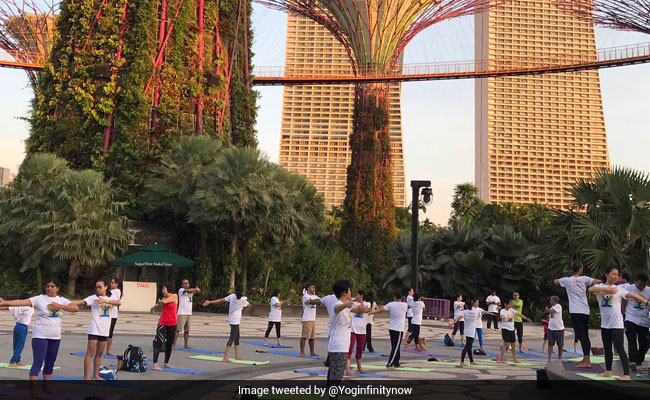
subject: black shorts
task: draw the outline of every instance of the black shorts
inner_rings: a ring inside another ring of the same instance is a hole
[[[515,343],[516,341],[515,331],[514,330],[512,331],[504,329],[502,329],[502,338],[505,343]]]
[[[410,332],[412,332],[412,317],[407,317],[408,325],[407,331]]]
[[[117,318],[112,318],[110,327],[109,334],[108,338],[113,338],[113,334],[114,330],[117,320]]]
[[[96,340],[99,342],[106,342],[108,338],[109,337],[103,336],[101,336],[88,334],[88,340]]]

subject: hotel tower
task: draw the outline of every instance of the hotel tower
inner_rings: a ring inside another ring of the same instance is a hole
[[[576,179],[590,177],[596,169],[609,166],[609,160],[598,69],[578,72],[477,79],[475,93],[476,111],[476,131],[475,177],[480,196],[485,202],[541,203],[565,208],[572,199],[565,191]],[[593,25],[578,19],[556,8],[552,0],[525,0],[505,3],[499,7],[475,16],[476,59],[494,62],[519,57],[533,59],[547,59],[574,54],[586,54],[597,58]]]
[[[291,171],[305,176],[323,194],[326,207],[341,206],[345,197],[347,167],[350,161],[349,136],[352,131],[352,121],[354,94],[354,85],[297,85],[284,87],[279,164]],[[346,51],[330,32],[310,19],[288,13],[285,69],[287,75],[316,71],[351,74],[351,68]],[[392,84],[389,91],[389,130],[391,145],[392,176],[395,206],[406,207],[406,197],[402,140],[400,97],[401,84]]]

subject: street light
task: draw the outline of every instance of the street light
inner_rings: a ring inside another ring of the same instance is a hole
[[[420,190],[422,187],[423,204],[430,204],[432,200],[432,196],[431,181],[419,180],[411,180],[412,194],[412,223],[411,258],[411,286],[417,293],[418,289],[417,262],[418,264],[418,234],[419,220]]]

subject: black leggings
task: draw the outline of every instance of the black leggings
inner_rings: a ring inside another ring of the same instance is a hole
[[[521,345],[523,341],[523,322],[514,322],[517,339],[518,343]]]
[[[233,345],[233,342],[237,347],[239,344],[240,334],[239,325],[236,325],[230,324],[231,329],[230,330],[230,334],[229,339],[226,346],[229,347]]]
[[[391,351],[387,365],[387,367],[400,367],[400,346],[403,336],[403,332],[401,331],[389,330],[389,334],[391,342]]]
[[[265,338],[268,338],[273,327],[275,324],[276,335],[277,339],[281,338],[281,322],[279,322],[269,321],[265,335]]]
[[[498,330],[499,315],[498,313],[489,313],[487,316],[487,329],[490,329],[492,322],[494,325],[494,329],[497,330]]]
[[[371,340],[372,328],[372,324],[368,323],[366,326],[366,341],[364,345],[364,350],[366,349],[370,352],[375,352],[373,348]]]
[[[455,336],[457,331],[460,331],[460,335],[463,336],[464,336],[464,321],[456,321],[453,328],[452,336]]]
[[[646,353],[648,350],[648,328],[640,326],[630,321],[625,321],[625,333],[627,337],[630,362],[634,362],[635,364],[640,365],[644,362]]]
[[[591,349],[591,343],[589,337],[588,329],[589,319],[589,315],[583,314],[571,313],[570,315],[574,331],[575,337],[580,341],[584,357],[585,356],[589,356]]]
[[[164,349],[165,355],[165,364],[169,363],[170,358],[171,356],[173,343],[176,336],[177,325],[172,326],[158,325],[157,327],[156,336],[153,342],[154,355],[153,356],[153,364],[158,362],[159,353]]]
[[[464,362],[466,354],[468,356],[471,363],[475,362],[473,360],[472,347],[474,339],[473,337],[465,337],[466,343],[462,351],[461,356],[461,362]]]
[[[604,350],[605,361],[606,367],[606,371],[611,371],[612,369],[613,358],[612,345],[616,349],[623,367],[623,375],[629,375],[629,361],[624,348],[624,329],[611,329],[601,328],[601,333]]]
[[[413,340],[417,346],[419,341],[419,337],[420,331],[421,326],[416,324],[412,324],[412,331],[407,343],[411,343]]]

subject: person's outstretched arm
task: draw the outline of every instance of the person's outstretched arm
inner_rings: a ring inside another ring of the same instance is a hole
[[[202,305],[203,307],[207,307],[208,305],[215,304],[219,304],[227,302],[226,298],[220,298],[222,299],[210,300],[205,300]]]

